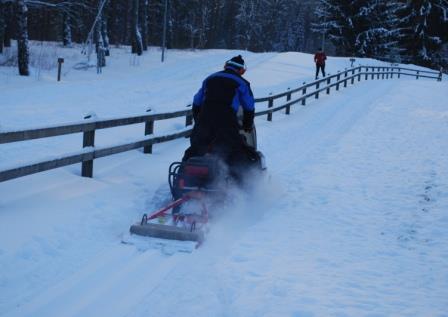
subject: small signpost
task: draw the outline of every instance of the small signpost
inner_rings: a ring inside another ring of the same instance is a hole
[[[350,58],[351,65],[352,69],[355,61],[355,58],[353,57]]]
[[[61,73],[62,65],[64,62],[64,58],[58,58],[58,72],[57,81],[60,81],[61,77]]]

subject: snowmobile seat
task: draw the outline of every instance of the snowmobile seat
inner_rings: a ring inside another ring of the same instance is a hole
[[[197,157],[192,157],[184,162],[175,162],[170,165],[169,172],[169,185],[174,199],[177,199],[181,197],[186,193],[193,191],[211,192],[219,190],[214,185],[220,174],[224,165],[219,158],[213,155],[207,154],[205,156]]]

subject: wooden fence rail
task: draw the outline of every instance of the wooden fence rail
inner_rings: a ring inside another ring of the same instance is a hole
[[[83,133],[83,148],[80,152],[62,157],[21,166],[0,171],[0,182],[9,180],[44,171],[78,163],[82,163],[82,176],[93,177],[93,163],[94,159],[136,149],[143,148],[144,153],[152,153],[152,148],[154,144],[165,142],[183,137],[189,136],[193,122],[191,109],[167,113],[149,114],[124,118],[101,120],[85,117],[86,121],[58,126],[38,128],[26,130],[4,132],[0,133],[0,144],[52,137],[78,133]],[[337,92],[342,84],[346,88],[349,82],[352,85],[363,78],[374,80],[393,79],[395,74],[399,79],[403,76],[411,76],[417,79],[424,78],[442,80],[442,72],[433,72],[393,66],[358,66],[308,83],[304,83],[299,87],[277,94],[255,99],[256,103],[267,103],[267,109],[256,112],[255,116],[267,115],[267,120],[272,121],[273,113],[285,109],[285,114],[290,114],[291,106],[300,104],[305,107],[306,100],[312,97],[318,99],[320,93],[330,94],[333,86]],[[144,138],[128,143],[105,148],[95,147],[95,130],[131,125],[145,123]],[[185,128],[170,134],[158,136],[154,136],[154,121],[185,117]],[[286,102],[274,107],[274,101],[285,98]],[[293,96],[299,94],[294,99]]]

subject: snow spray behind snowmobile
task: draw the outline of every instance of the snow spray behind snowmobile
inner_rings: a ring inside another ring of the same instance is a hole
[[[229,184],[234,181],[225,163],[212,152],[202,156],[192,157],[183,162],[174,162],[169,166],[168,180],[173,201],[164,207],[150,214],[144,214],[140,222],[130,226],[130,234],[170,240],[193,241],[197,243],[196,248],[202,244],[209,229],[208,224],[209,216],[208,207],[210,203],[224,198]],[[262,173],[266,168],[263,154],[257,150],[257,140],[255,126],[251,132],[240,131],[240,133],[255,154],[252,169]]]

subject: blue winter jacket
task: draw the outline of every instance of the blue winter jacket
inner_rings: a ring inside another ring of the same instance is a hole
[[[241,105],[244,111],[254,112],[255,104],[253,94],[249,82],[236,73],[229,65],[225,70],[212,74],[204,80],[201,87],[194,97],[193,103],[193,107],[201,107],[205,104],[225,104],[231,107],[236,113],[240,105]]]

